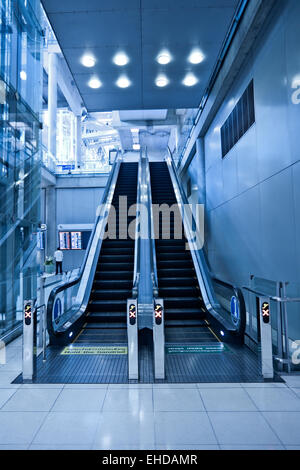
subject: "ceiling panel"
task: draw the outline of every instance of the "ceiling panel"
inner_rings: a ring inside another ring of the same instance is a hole
[[[88,111],[122,110],[131,109],[157,109],[198,107],[232,19],[239,0],[87,0],[83,2],[78,0],[44,0],[43,3],[62,50]],[[205,60],[199,65],[191,65],[187,59],[193,47],[199,47],[205,55]],[[165,66],[159,65],[155,60],[159,51],[166,47],[172,55],[172,62]],[[118,67],[112,61],[114,54],[121,50],[125,51],[131,60],[125,67]],[[94,69],[87,69],[81,64],[80,60],[84,53],[92,53],[97,61]],[[198,83],[192,87],[185,87],[181,82],[187,72],[192,72],[198,77]],[[164,88],[158,88],[155,84],[155,79],[159,73],[166,73],[170,81],[169,85]],[[117,88],[116,81],[124,72],[131,81],[131,86],[126,89]],[[102,87],[96,91],[90,88],[87,83],[94,74],[102,81]]]

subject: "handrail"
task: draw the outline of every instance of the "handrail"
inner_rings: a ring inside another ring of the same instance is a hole
[[[100,235],[104,230],[107,220],[111,201],[107,201],[112,198],[114,190],[111,183],[115,182],[119,171],[120,163],[120,156],[117,156],[109,178],[100,204],[101,212],[97,214],[96,220],[88,244],[83,262],[78,275],[71,281],[69,281],[54,288],[50,293],[47,306],[47,324],[49,332],[54,334],[64,332],[77,320],[78,320],[86,308],[86,302],[84,302],[84,290],[86,290],[86,286],[79,286],[79,289],[76,300],[81,295],[82,299],[79,305],[76,301],[72,309],[73,315],[72,317],[73,321],[69,320],[60,328],[55,333],[52,323],[52,311],[56,295],[72,287],[82,281],[84,276],[85,270],[88,270],[87,275],[84,280],[87,285],[90,273],[94,265],[94,259],[88,259],[92,256],[96,256],[98,242],[95,238],[96,235],[100,240]],[[93,247],[94,253],[90,252]]]
[[[230,331],[235,331],[236,329],[230,320],[226,319],[222,314],[224,312],[229,313],[224,310],[216,299],[211,280],[211,276],[204,256],[203,250],[195,249],[191,249],[191,254],[193,259],[200,288],[205,306],[208,312],[220,323],[227,329]],[[168,146],[168,157],[166,157],[166,161],[169,167],[170,175],[174,188],[175,195],[182,214],[183,222],[185,228],[189,232],[191,228],[188,223],[189,222],[185,216],[184,218],[184,206],[189,207],[189,203],[179,180],[172,153]],[[194,217],[191,213],[191,223],[194,224]]]
[[[158,284],[157,267],[156,254],[155,237],[152,201],[151,183],[149,163],[147,148],[145,149],[146,169],[147,196],[148,202],[148,225],[150,236],[150,262],[151,274],[153,293],[154,298],[158,298]]]
[[[250,288],[246,286],[243,286],[242,289],[247,290],[247,291],[262,297],[266,297],[270,299],[271,300],[282,303],[293,302],[300,302],[300,298],[296,297],[293,298],[289,297],[285,297],[273,296],[269,294],[258,291]]]
[[[141,189],[142,167],[142,149],[140,152],[140,157],[138,165],[137,191],[136,212],[136,219],[135,236],[134,259],[134,266],[133,285],[132,294],[134,299],[138,297],[138,288],[140,277],[140,238],[139,227],[137,222],[138,218],[138,215],[140,211],[141,203]]]

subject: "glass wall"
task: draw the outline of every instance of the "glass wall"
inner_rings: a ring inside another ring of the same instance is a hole
[[[20,323],[22,318],[22,308],[24,299],[34,299],[36,295],[37,265],[36,243],[39,220],[40,174],[40,149],[39,140],[40,128],[39,115],[41,103],[40,83],[41,77],[41,52],[42,32],[39,26],[39,2],[35,0],[0,0],[0,117],[1,121],[0,130],[0,338]]]

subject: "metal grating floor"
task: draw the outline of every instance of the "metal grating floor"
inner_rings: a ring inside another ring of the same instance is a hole
[[[224,352],[212,353],[165,354],[166,379],[158,382],[169,383],[215,383],[260,382],[264,381],[260,373],[260,359],[249,349],[245,346],[239,346],[229,344]],[[37,360],[37,371],[34,383],[46,384],[57,383],[64,383],[68,384],[77,383],[87,384],[116,383],[128,383],[128,361],[127,354],[117,355],[62,355],[61,353],[64,347],[49,347],[47,351],[47,360],[44,364],[40,355]],[[140,376],[139,383],[154,383],[153,357],[152,334],[150,330],[140,334],[139,341],[139,364]],[[114,344],[98,344],[98,346],[124,346],[124,343]],[[22,374],[15,379],[14,383],[22,383]],[[278,376],[275,381],[280,382],[281,380]],[[90,342],[82,346],[91,346]],[[187,342],[182,344],[187,347]],[[194,347],[195,343],[189,343]],[[173,345],[178,347],[178,343]]]

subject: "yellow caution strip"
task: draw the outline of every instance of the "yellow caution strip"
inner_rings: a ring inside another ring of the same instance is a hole
[[[72,345],[64,348],[60,355],[127,355],[128,351],[127,346],[72,346]]]

